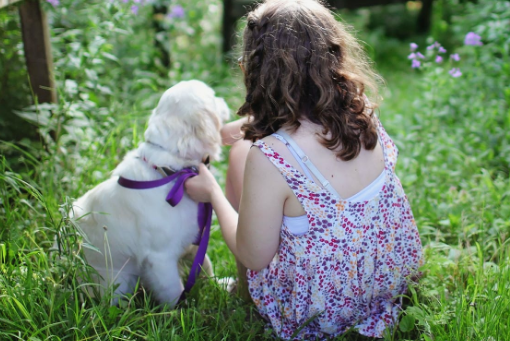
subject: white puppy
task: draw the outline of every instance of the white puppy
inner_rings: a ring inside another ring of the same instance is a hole
[[[137,190],[122,187],[117,183],[119,175],[130,180],[145,181],[162,179],[159,167],[166,167],[175,171],[192,166],[197,167],[206,158],[219,159],[221,147],[220,129],[224,120],[228,119],[229,111],[224,100],[216,97],[212,89],[200,81],[192,80],[178,83],[164,93],[149,120],[144,142],[135,150],[129,152],[113,172],[113,176],[88,192],[74,203],[71,215],[86,235],[87,240],[101,252],[85,249],[86,260],[95,268],[101,277],[97,279],[103,290],[113,284],[119,286],[115,289],[113,304],[117,302],[120,294],[133,292],[139,278],[143,286],[151,290],[159,302],[174,305],[183,289],[178,266],[179,258],[187,251],[199,232],[197,221],[197,204],[185,194],[181,202],[173,208],[164,200],[174,182],[153,189]]]

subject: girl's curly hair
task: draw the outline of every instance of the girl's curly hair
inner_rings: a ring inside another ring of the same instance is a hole
[[[267,0],[248,14],[244,37],[242,63],[245,69],[245,83],[247,94],[245,102],[238,111],[239,117],[248,115],[253,118],[242,127],[246,139],[254,141],[273,133],[283,126],[296,130],[300,125],[299,119],[306,119],[323,127],[321,139],[321,143],[329,149],[335,151],[339,158],[346,161],[354,158],[359,154],[362,144],[367,151],[374,149],[377,142],[376,124],[373,119],[375,105],[370,103],[364,91],[368,89],[373,97],[377,94],[377,82],[380,78],[371,68],[363,49],[358,42],[321,2],[314,0]]]

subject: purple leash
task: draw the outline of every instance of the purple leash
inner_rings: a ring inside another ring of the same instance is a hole
[[[198,245],[198,249],[195,258],[191,267],[190,273],[183,292],[178,301],[180,303],[185,299],[185,295],[189,293],[202,269],[208,245],[212,218],[212,205],[209,203],[198,203],[198,218],[199,234],[193,244]],[[176,180],[175,183],[166,197],[166,201],[174,208],[181,200],[184,193],[184,184],[187,179],[199,174],[190,168],[185,168],[180,171],[161,179],[149,181],[137,181],[119,177],[118,182],[122,187],[133,189],[149,189],[162,186]]]

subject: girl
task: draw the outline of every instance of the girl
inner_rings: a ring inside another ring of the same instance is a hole
[[[242,126],[245,141],[256,141],[247,153],[239,207],[239,215],[233,208],[210,172],[204,167],[200,167],[200,175],[186,182],[187,193],[196,201],[211,202],[217,215],[224,239],[232,252],[247,268],[249,292],[261,315],[270,322],[275,333],[283,339],[314,339],[338,335],[353,327],[365,336],[382,337],[384,329],[394,324],[399,314],[399,295],[406,293],[408,277],[415,274],[422,263],[421,244],[409,203],[394,170],[398,151],[374,114],[375,106],[368,101],[365,88],[376,94],[375,78],[358,43],[322,4],[314,0],[267,0],[248,15],[244,38],[242,65],[247,93],[246,100],[237,114],[251,118]],[[239,163],[248,147],[240,147],[239,155],[231,155],[230,166]],[[235,188],[242,181],[236,180],[228,183]]]

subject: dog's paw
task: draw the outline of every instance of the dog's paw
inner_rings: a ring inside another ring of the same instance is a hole
[[[226,277],[222,278],[217,278],[216,280],[219,286],[224,290],[225,290],[230,293],[234,292],[237,286],[237,281],[235,278],[231,277]]]

